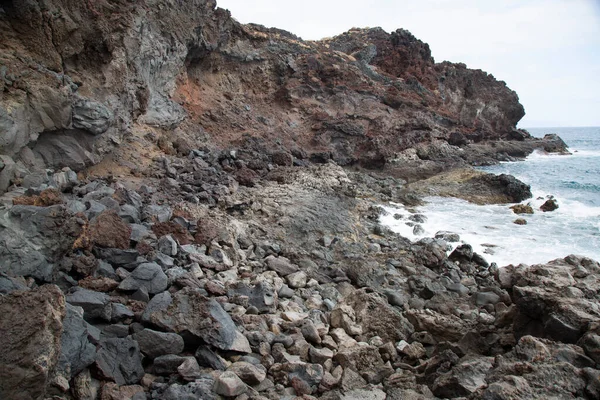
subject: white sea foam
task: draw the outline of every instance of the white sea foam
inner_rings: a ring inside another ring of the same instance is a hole
[[[471,245],[490,262],[495,262],[500,266],[519,263],[541,263],[572,254],[581,254],[600,261],[600,128],[554,128],[531,130],[532,134],[541,137],[548,133],[558,133],[570,147],[571,155],[557,155],[538,151],[529,156],[526,161],[508,163],[482,168],[485,172],[510,174],[532,186],[533,198],[523,203],[530,204],[536,212],[532,215],[518,216],[509,209],[509,205],[497,205],[479,206],[458,199],[430,198],[425,206],[417,208],[416,212],[424,214],[428,219],[422,226],[424,234],[414,236],[412,227],[406,225],[409,211],[400,206],[386,207],[390,214],[381,218],[382,222],[398,233],[412,240],[416,240],[423,236],[432,237],[438,230],[453,231],[461,236],[461,240]],[[553,194],[560,207],[552,212],[544,213],[538,209]],[[526,218],[528,225],[517,225],[512,222],[518,218]],[[405,215],[403,219],[398,220],[393,217],[394,212]]]
[[[563,203],[559,209],[551,213],[544,213],[538,210],[542,200],[534,200],[530,202],[537,211],[532,215],[518,216],[509,209],[509,205],[494,205],[480,206],[457,199],[433,197],[427,199],[428,203],[422,207],[418,207],[415,211],[424,214],[428,220],[421,225],[425,233],[418,235],[413,235],[413,228],[407,224],[410,213],[406,208],[398,205],[391,205],[384,207],[388,214],[381,217],[381,223],[398,233],[414,241],[424,237],[432,237],[439,231],[449,231],[459,234],[462,242],[470,244],[474,250],[485,257],[490,262],[495,262],[500,266],[523,263],[528,264],[542,263],[571,254],[578,254],[600,260],[600,208],[587,206],[577,202]],[[528,225],[517,225],[512,222],[522,216],[528,221]],[[394,218],[394,213],[404,217],[400,219]]]

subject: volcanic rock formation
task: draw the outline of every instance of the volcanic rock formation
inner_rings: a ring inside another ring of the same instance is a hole
[[[566,146],[556,135],[537,140],[515,126],[524,113],[516,94],[489,74],[446,62],[436,65],[427,46],[403,29],[389,34],[380,29],[355,29],[334,38],[310,43],[282,30],[240,24],[209,0],[117,0],[113,1],[17,0],[0,2],[0,295],[2,346],[0,357],[0,399],[259,399],[600,398],[600,265],[592,260],[574,255],[542,265],[499,267],[475,252],[454,233],[444,231],[413,243],[380,225],[381,204],[392,201],[412,205],[428,194],[464,197],[477,203],[521,201],[531,195],[528,186],[512,177],[482,174],[469,166],[524,157],[536,148],[562,153]],[[418,229],[425,216],[408,211],[404,217]]]

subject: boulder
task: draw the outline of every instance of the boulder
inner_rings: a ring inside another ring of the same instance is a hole
[[[540,206],[540,210],[544,212],[549,212],[554,211],[559,208],[558,202],[554,199],[548,199]]]
[[[518,204],[510,207],[511,211],[512,209],[515,214],[532,214],[534,213],[533,208],[529,205],[522,204]]]
[[[362,327],[362,336],[366,338],[370,338],[374,336],[378,336],[385,342],[396,342],[408,338],[414,331],[413,325],[394,307],[389,305],[384,296],[374,293],[369,293],[364,290],[359,290],[352,295],[345,298],[344,303],[349,305],[354,311],[357,324]]]
[[[0,351],[0,399],[45,399],[46,388],[52,378],[52,374],[59,360],[61,353],[61,336],[66,310],[65,299],[59,288],[53,285],[49,285],[28,291],[19,291],[0,297],[0,332],[2,332],[2,351]]]
[[[84,319],[89,320],[102,319],[110,322],[112,313],[112,307],[109,296],[103,293],[81,288],[78,288],[77,290],[67,296],[67,302],[74,306],[77,306],[82,308],[84,312]]]
[[[96,355],[96,348],[89,340],[88,324],[83,318],[84,312],[83,308],[74,306],[68,303],[66,305],[66,315],[63,324],[63,332],[61,338],[61,351],[58,365],[58,369],[64,373],[69,380],[81,372],[85,368],[94,363]]]
[[[261,364],[256,365],[243,361],[239,361],[232,364],[228,369],[228,371],[234,372],[239,378],[247,384],[252,386],[260,383],[266,378],[267,374],[266,368]]]
[[[437,397],[445,398],[466,397],[472,395],[479,389],[487,385],[486,378],[487,373],[492,369],[494,362],[494,358],[490,357],[479,357],[477,358],[465,358],[449,372],[442,375],[436,379],[433,385],[433,392]]]
[[[182,385],[177,383],[169,385],[166,389],[160,396],[160,400],[183,400],[181,399],[190,400],[194,399],[211,400],[216,400],[221,397],[215,394],[215,378],[208,374],[206,374],[192,382]]]
[[[289,275],[298,271],[299,270],[298,266],[291,263],[287,258],[283,257],[279,257],[269,256],[265,260],[268,269],[275,271],[279,275],[283,277]]]
[[[135,291],[143,287],[151,294],[155,294],[166,290],[168,285],[168,279],[159,264],[154,263],[142,263],[131,274],[131,275],[121,282],[118,287],[120,290],[129,291]]]
[[[106,248],[129,249],[131,233],[132,231],[131,227],[123,221],[119,215],[113,210],[108,210],[101,213],[90,222],[89,229],[92,241],[95,245]]]
[[[142,360],[138,343],[129,336],[125,338],[110,338],[101,340],[97,350],[96,361],[96,366],[100,375],[107,379],[112,380],[119,385],[129,385],[138,383],[145,374],[142,364]]]
[[[193,342],[201,340],[219,349],[243,352],[252,352],[247,339],[238,331],[229,314],[224,311],[220,304],[213,299],[209,299],[197,291],[189,288],[185,288],[171,296],[161,295],[160,299],[153,298],[143,316],[144,319],[165,330],[183,335],[185,340]]]
[[[230,371],[226,371],[217,378],[215,382],[214,390],[217,394],[228,397],[233,397],[238,396],[246,392],[248,388],[244,383],[235,373]]]
[[[0,248],[0,271],[11,276],[30,276],[42,281],[51,281],[55,263],[61,259],[67,251],[71,250],[76,237],[82,229],[67,213],[64,207],[60,205],[48,207],[25,206],[19,205],[6,210],[0,210],[0,240],[3,244]]]
[[[170,333],[160,332],[149,329],[145,329],[134,334],[133,338],[138,342],[141,352],[145,355],[151,358],[155,358],[159,356],[170,354],[178,354],[182,352],[184,348],[184,342],[181,336],[175,333]]]

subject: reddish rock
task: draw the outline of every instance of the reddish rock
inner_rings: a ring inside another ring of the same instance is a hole
[[[293,162],[293,159],[292,155],[286,152],[282,151],[278,152],[277,152],[272,155],[272,160],[274,164],[281,166],[291,166]]]
[[[178,241],[180,245],[186,245],[191,243],[194,239],[187,229],[175,222],[169,221],[170,222],[157,223],[152,226],[152,230],[156,235],[159,238],[166,235],[171,235]]]
[[[194,237],[196,244],[204,244],[208,245],[212,240],[218,237],[220,232],[220,228],[214,220],[206,218],[202,218],[197,220],[197,232]]]
[[[112,279],[105,277],[96,278],[88,277],[79,281],[79,286],[84,288],[98,292],[109,292],[115,290],[119,284],[118,282]]]
[[[0,399],[43,399],[54,369],[59,359],[61,346],[61,337],[66,310],[65,299],[59,288],[53,285],[48,285],[31,291],[15,292],[6,296],[0,296],[0,332],[2,332],[2,344],[0,354]]]
[[[243,167],[237,171],[235,175],[236,179],[241,185],[251,187],[255,186],[256,182],[259,178],[258,174],[252,170],[246,167]]]
[[[61,193],[55,189],[51,188],[43,191],[39,195],[31,196],[24,196],[16,197],[13,201],[13,205],[30,205],[42,207],[48,207],[54,205],[63,203],[63,199]]]
[[[131,227],[122,220],[114,210],[108,210],[99,215],[90,223],[89,228],[92,242],[96,245],[101,247],[110,248],[128,249],[130,246]]]

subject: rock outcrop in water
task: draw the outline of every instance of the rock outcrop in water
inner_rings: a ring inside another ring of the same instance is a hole
[[[528,186],[511,177],[480,174],[464,167],[525,156],[535,148],[564,152],[560,137],[537,140],[514,127],[524,113],[515,93],[489,75],[458,64],[433,62],[428,46],[401,29],[389,35],[380,29],[355,29],[332,39],[308,43],[286,32],[238,23],[211,1],[104,1],[29,0],[0,2],[0,123],[1,141],[0,202],[0,327],[6,347],[0,355],[0,399],[258,399],[595,398],[600,397],[600,311],[598,307],[600,265],[577,255],[543,265],[497,267],[463,243],[451,252],[458,235],[446,233],[413,243],[377,223],[384,202],[416,203],[422,194],[459,195],[478,202],[518,201],[530,195]]]

